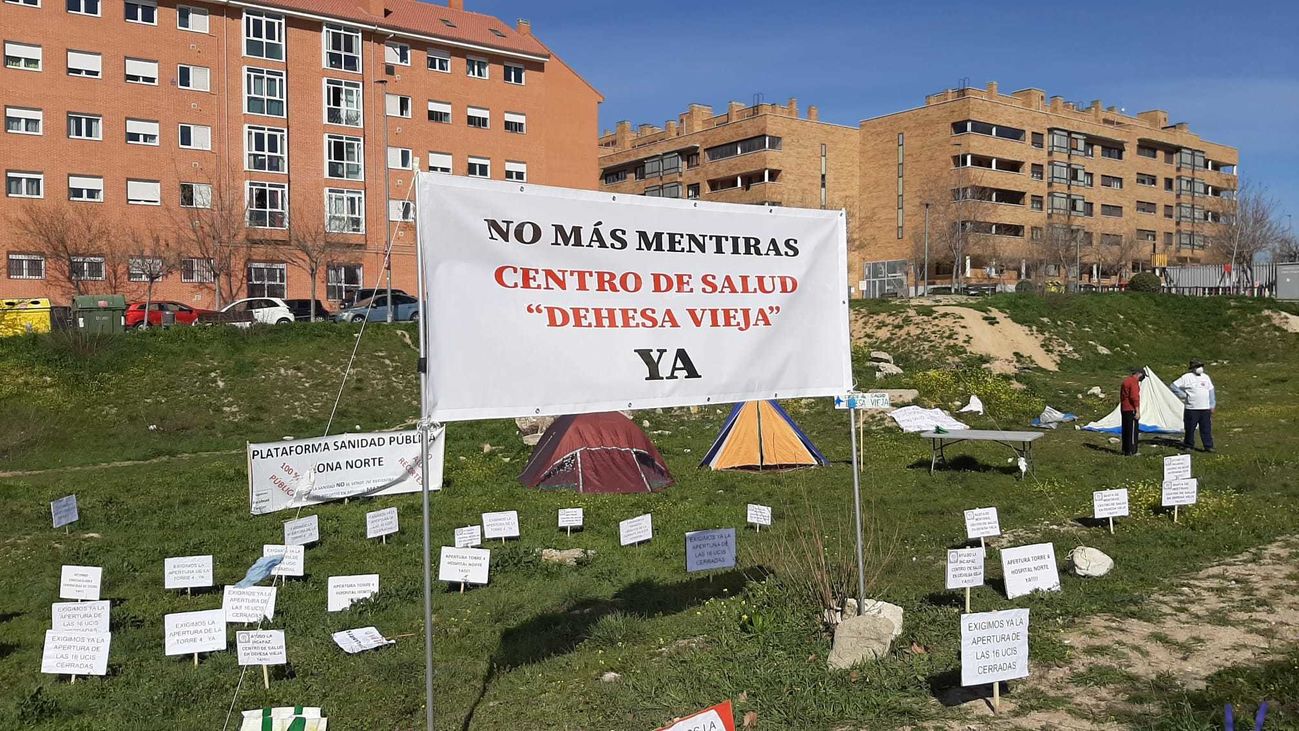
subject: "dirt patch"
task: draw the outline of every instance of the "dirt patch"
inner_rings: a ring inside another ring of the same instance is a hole
[[[1061,357],[1077,357],[1068,343],[1015,322],[998,310],[980,311],[957,305],[939,305],[927,311],[912,309],[904,313],[872,314],[860,313],[853,321],[854,343],[889,350],[893,345],[904,344],[904,348],[926,362],[954,365],[963,353],[974,353],[988,358],[991,371],[1009,375],[1026,365],[1056,371]]]
[[[1276,310],[1266,310],[1263,314],[1267,316],[1274,325],[1287,332],[1294,333],[1299,333],[1299,316],[1289,313]]]
[[[1044,348],[1041,336],[1028,328],[1011,320],[1003,313],[994,309],[986,313],[957,306],[943,306],[934,308],[937,312],[956,316],[951,325],[968,338],[966,347],[972,351],[992,358],[992,371],[1000,373],[1014,373],[1017,369],[1018,355],[1026,358],[1037,367],[1052,371],[1058,370],[1059,359]]]

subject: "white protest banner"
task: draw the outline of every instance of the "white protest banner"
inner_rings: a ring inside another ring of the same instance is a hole
[[[305,545],[319,541],[319,524],[317,515],[312,515],[284,522],[283,527],[285,545]]]
[[[164,589],[185,589],[209,587],[213,585],[213,557],[208,555],[181,557],[169,557],[164,560]]]
[[[686,558],[686,572],[692,572],[731,568],[736,566],[736,532],[734,528],[687,532],[685,536]]]
[[[481,517],[482,521],[483,537],[487,539],[519,537],[520,533],[518,515],[517,511],[504,511],[500,512],[483,513]]]
[[[100,599],[102,568],[96,567],[69,565],[63,565],[61,572],[59,599],[85,600],[95,601]]]
[[[341,631],[331,635],[334,642],[347,653],[353,654],[394,643],[394,641],[386,639],[374,626]]]
[[[273,619],[276,599],[276,586],[261,587],[255,586],[240,588],[226,585],[223,595],[222,607],[227,623],[239,623],[250,624],[259,622],[262,618]]]
[[[224,613],[221,609],[165,614],[164,619],[165,645],[165,656],[189,655],[204,652],[225,651],[228,645],[227,626]]]
[[[427,378],[422,414],[440,422],[524,416],[550,415],[843,394],[851,385],[845,217],[839,211],[713,203],[563,189],[443,175],[419,175],[416,180],[418,209],[425,213],[418,231],[422,257]],[[580,363],[600,365],[575,378],[573,368]],[[539,352],[564,354],[560,357],[536,358]]]
[[[245,630],[236,633],[238,662],[239,666],[280,665],[287,664],[285,637],[283,630]]]
[[[584,508],[565,508],[558,510],[558,528],[581,528],[584,524]]]
[[[377,537],[383,537],[398,532],[398,511],[396,507],[392,507],[366,513],[366,538],[371,539]]]
[[[758,504],[748,504],[746,512],[747,523],[757,526],[768,526],[772,525],[772,511],[771,507]]]
[[[1191,454],[1181,454],[1177,455],[1164,457],[1163,462],[1163,482],[1174,480],[1184,480],[1192,477]]]
[[[977,548],[947,550],[946,577],[945,588],[951,590],[978,587],[984,585],[984,569],[985,559],[984,550]]]
[[[1118,517],[1124,517],[1129,515],[1129,498],[1127,488],[1093,491],[1094,518],[1099,519]]]
[[[79,520],[79,513],[76,496],[73,494],[55,500],[50,503],[53,526],[54,528],[63,527]]]
[[[1012,599],[1029,594],[1034,591],[1059,591],[1061,586],[1052,543],[1042,543],[1002,549],[1001,558],[1007,599]]]
[[[332,576],[328,578],[327,589],[327,612],[335,612],[346,610],[353,602],[374,596],[379,592],[379,574],[367,574],[366,575]]]
[[[45,633],[41,667],[41,673],[59,675],[106,675],[111,636],[109,632],[79,633],[69,633],[50,630]]]
[[[622,521],[619,524],[620,544],[624,546],[651,540],[653,535],[652,524],[652,514],[646,514]]]
[[[961,616],[961,686],[967,686],[998,683],[1003,681],[1027,677],[1029,673],[1028,631],[1029,627],[1029,609],[1013,609],[1000,611],[966,614]]]
[[[347,498],[417,492],[421,489],[421,438],[417,430],[394,432],[350,433],[324,437],[253,444],[247,445],[247,456],[251,513],[255,515]],[[430,490],[439,490],[443,479],[444,429],[430,430]]]
[[[891,409],[891,401],[888,393],[878,392],[856,392],[834,397],[834,404],[836,409]]]
[[[992,507],[964,510],[964,515],[967,534],[967,538],[971,540],[1000,535],[999,521],[997,508]]]
[[[454,544],[456,548],[462,548],[480,546],[482,537],[481,532],[481,527],[477,525],[473,525],[455,529],[454,534]]]
[[[305,547],[301,545],[288,545],[268,544],[263,546],[263,557],[282,556],[282,561],[270,571],[272,576],[301,577],[305,576]]]
[[[439,574],[439,581],[456,583],[484,585],[488,583],[490,556],[490,550],[475,548],[456,548],[443,546],[440,553]]]
[[[110,631],[110,602],[106,600],[85,602],[69,602],[55,603],[51,604],[52,630],[61,633],[106,633]]]
[[[1194,504],[1198,497],[1198,480],[1194,478],[1164,481],[1162,487],[1162,499],[1161,504],[1166,507],[1189,505]]]

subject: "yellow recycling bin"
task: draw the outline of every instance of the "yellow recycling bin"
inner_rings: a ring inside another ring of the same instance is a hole
[[[18,299],[0,299],[0,336],[9,336],[30,333],[48,333],[51,329],[51,301],[47,298],[20,298]]]

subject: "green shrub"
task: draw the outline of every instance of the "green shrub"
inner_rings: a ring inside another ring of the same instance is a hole
[[[913,379],[913,386],[920,391],[921,398],[948,409],[953,402],[965,403],[971,394],[978,395],[984,404],[987,413],[995,418],[1036,416],[1043,409],[1043,401],[1003,376],[997,375],[980,368],[930,370],[916,374]]]
[[[1014,292],[1018,293],[1034,293],[1038,287],[1030,280],[1024,279],[1026,280],[1021,280],[1016,283]]]
[[[1162,282],[1158,276],[1149,272],[1142,272],[1132,276],[1128,283],[1127,291],[1134,292],[1160,292],[1162,289]]]

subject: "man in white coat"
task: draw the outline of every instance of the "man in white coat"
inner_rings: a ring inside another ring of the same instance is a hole
[[[1214,443],[1212,433],[1212,416],[1216,410],[1216,395],[1214,386],[1209,376],[1205,374],[1203,362],[1197,359],[1192,359],[1189,364],[1188,371],[1170,385],[1170,389],[1185,404],[1184,417],[1184,425],[1185,433],[1183,445],[1184,449],[1193,449],[1195,432],[1198,427],[1205,452],[1214,452]]]

